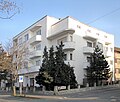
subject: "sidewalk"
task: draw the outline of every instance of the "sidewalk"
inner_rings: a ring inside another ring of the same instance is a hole
[[[34,95],[26,95],[24,96],[23,94],[22,96],[18,96],[18,97],[22,97],[36,99],[45,99],[58,100],[95,100],[99,98],[97,97],[93,97],[79,98],[72,98],[61,96],[48,96]]]

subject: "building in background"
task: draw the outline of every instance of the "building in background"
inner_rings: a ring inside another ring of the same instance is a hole
[[[116,81],[120,80],[120,48],[116,47],[114,48],[115,58],[115,77]]]
[[[110,66],[110,70],[113,74],[112,80],[114,81],[114,36],[112,35],[82,23],[75,19],[69,16],[65,18],[61,19],[53,18],[55,17],[46,16],[41,19],[23,31],[19,34],[14,37],[13,40],[14,58],[13,63],[15,63],[18,70],[18,74],[24,76],[24,80],[23,85],[24,87],[28,86],[35,87],[33,86],[38,86],[35,81],[35,76],[37,75],[42,62],[42,57],[44,48],[46,45],[48,49],[49,48],[53,45],[54,46],[58,45],[62,41],[64,45],[63,49],[65,53],[66,57],[65,63],[68,64],[68,61],[70,65],[74,67],[74,70],[78,84],[83,84],[84,79],[85,81],[85,75],[84,77],[85,72],[84,68],[85,68],[90,65],[89,64],[90,58],[90,54],[93,53],[95,46],[97,45],[102,49],[107,60]]]

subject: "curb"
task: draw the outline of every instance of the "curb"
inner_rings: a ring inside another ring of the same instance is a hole
[[[59,96],[45,96],[31,95],[17,95],[16,97],[30,98],[35,99],[49,99],[53,100],[51,99],[56,100],[97,100],[99,98],[97,97],[93,97],[79,98],[71,98]]]

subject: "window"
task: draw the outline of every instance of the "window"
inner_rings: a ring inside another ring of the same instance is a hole
[[[34,78],[30,78],[30,86],[34,86]]]
[[[87,62],[90,62],[91,61],[91,57],[87,56]]]
[[[118,73],[120,73],[120,69],[118,69]]]
[[[117,63],[117,59],[115,57],[115,63]]]
[[[96,33],[97,36],[99,36],[99,33]]]
[[[70,36],[70,41],[73,41],[73,36]]]
[[[120,59],[117,59],[117,63],[120,64]]]
[[[70,55],[70,60],[74,59],[72,58],[73,56],[71,52]]]
[[[25,42],[28,41],[29,37],[29,34],[26,34],[24,37]]]
[[[40,30],[36,32],[36,35],[41,35],[41,30]]]
[[[64,60],[67,60],[67,54],[64,54]]]
[[[106,37],[108,36],[104,35],[105,38],[108,38]]]
[[[113,61],[111,59],[110,64],[113,65]]]
[[[16,53],[15,57],[17,58],[18,56]]]
[[[40,66],[41,62],[42,61],[38,60],[36,62],[36,66]]]
[[[81,29],[80,28],[82,27],[78,25],[77,24],[77,28]]]
[[[67,42],[67,37],[64,37],[58,40],[57,41],[58,44],[62,43],[61,42],[65,43],[63,42]]]
[[[98,47],[102,50],[103,50],[103,44],[99,42],[98,43]]]
[[[115,73],[119,74],[120,73],[120,69],[118,68],[116,68]]]
[[[37,44],[39,45],[36,45],[36,50],[41,50],[41,44]]]
[[[23,44],[22,43],[22,38],[19,38],[19,45]]]
[[[87,47],[92,47],[92,43],[91,42],[87,42]]]
[[[105,47],[105,50],[108,51],[108,47]]]
[[[113,52],[113,48],[110,48],[111,52]]]
[[[24,68],[28,68],[28,62],[24,62]]]
[[[88,29],[87,31],[91,33],[91,30]]]

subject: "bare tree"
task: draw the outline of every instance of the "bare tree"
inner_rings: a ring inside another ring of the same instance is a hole
[[[16,3],[9,0],[0,0],[0,18],[3,19],[10,19],[16,14],[20,12],[19,8],[16,4]]]

